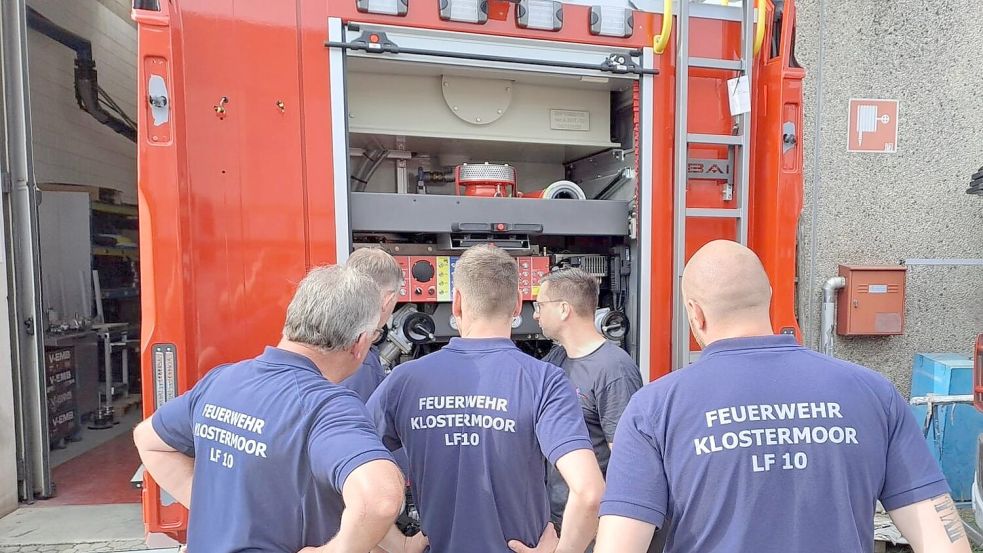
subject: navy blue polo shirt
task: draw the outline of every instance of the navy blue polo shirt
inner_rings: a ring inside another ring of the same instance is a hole
[[[188,392],[164,404],[152,417],[153,428],[166,444],[195,459],[188,539],[189,550],[214,552],[260,551],[294,553],[307,546],[321,546],[337,533],[343,508],[340,492],[349,473],[368,461],[392,458],[380,441],[362,403],[353,392],[328,381],[309,358],[269,346],[260,357],[213,369]]]
[[[381,361],[377,348],[373,346],[359,369],[351,376],[341,381],[339,384],[355,392],[363,403],[367,403],[370,397],[386,377],[386,373]],[[391,452],[397,464],[405,476],[409,464],[404,450],[399,449]]]
[[[372,345],[364,361],[354,374],[340,382],[339,384],[355,392],[364,404],[369,398],[375,390],[382,382],[386,376],[377,348]]]
[[[534,547],[549,520],[550,511],[546,485],[547,462],[553,463],[566,454],[579,449],[592,450],[579,401],[572,385],[560,368],[522,353],[508,338],[472,339],[454,338],[442,350],[395,367],[367,404],[386,446],[393,450],[404,447],[409,459],[408,472],[421,517],[421,528],[430,541],[432,553],[509,553],[508,540],[515,539]]]
[[[949,492],[948,487],[906,402],[888,380],[867,368],[824,356],[798,345],[792,336],[766,336],[722,340],[709,345],[695,364],[650,383],[633,396],[616,432],[601,515],[620,515],[660,526],[670,518],[667,552],[696,551],[703,553],[742,551],[873,551],[873,518],[876,499],[889,511]]]

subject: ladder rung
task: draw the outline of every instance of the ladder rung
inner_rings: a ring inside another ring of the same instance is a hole
[[[704,144],[735,145],[741,145],[743,137],[741,136],[727,135],[703,134],[690,133],[687,135],[689,143]]]
[[[691,18],[695,18],[734,21],[739,22],[743,20],[741,8],[737,6],[726,6],[698,3],[694,3],[687,7]]]
[[[742,60],[730,60],[694,57],[689,59],[689,66],[699,68],[717,69],[737,71],[743,70],[744,65]]]
[[[701,208],[686,208],[686,217],[709,218],[741,218],[741,211],[737,209]]]

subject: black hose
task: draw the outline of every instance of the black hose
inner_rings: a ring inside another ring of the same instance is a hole
[[[76,52],[74,79],[76,100],[80,108],[91,115],[98,121],[133,142],[137,141],[137,128],[131,119],[125,115],[116,103],[99,87],[95,62],[92,55],[92,46],[89,40],[56,24],[31,7],[27,7],[27,22],[29,27]],[[115,116],[104,108],[100,99],[100,93],[107,99],[106,103],[123,117]]]

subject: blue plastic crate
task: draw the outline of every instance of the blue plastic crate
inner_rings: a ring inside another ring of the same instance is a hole
[[[970,501],[974,478],[977,442],[977,436],[983,432],[983,413],[978,412],[971,403],[937,405],[933,407],[933,415],[928,428],[924,428],[928,406],[924,405],[911,406],[918,422],[923,425],[930,450],[938,461],[951,489],[954,501]],[[968,356],[952,353],[924,353],[915,355],[912,380],[911,397],[932,395],[972,395],[973,384],[972,373],[972,361]]]

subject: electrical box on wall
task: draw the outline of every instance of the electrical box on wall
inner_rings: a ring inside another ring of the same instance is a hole
[[[898,335],[903,334],[906,266],[861,266],[839,265],[839,275],[846,279],[846,288],[839,293],[837,312],[837,335]]]

